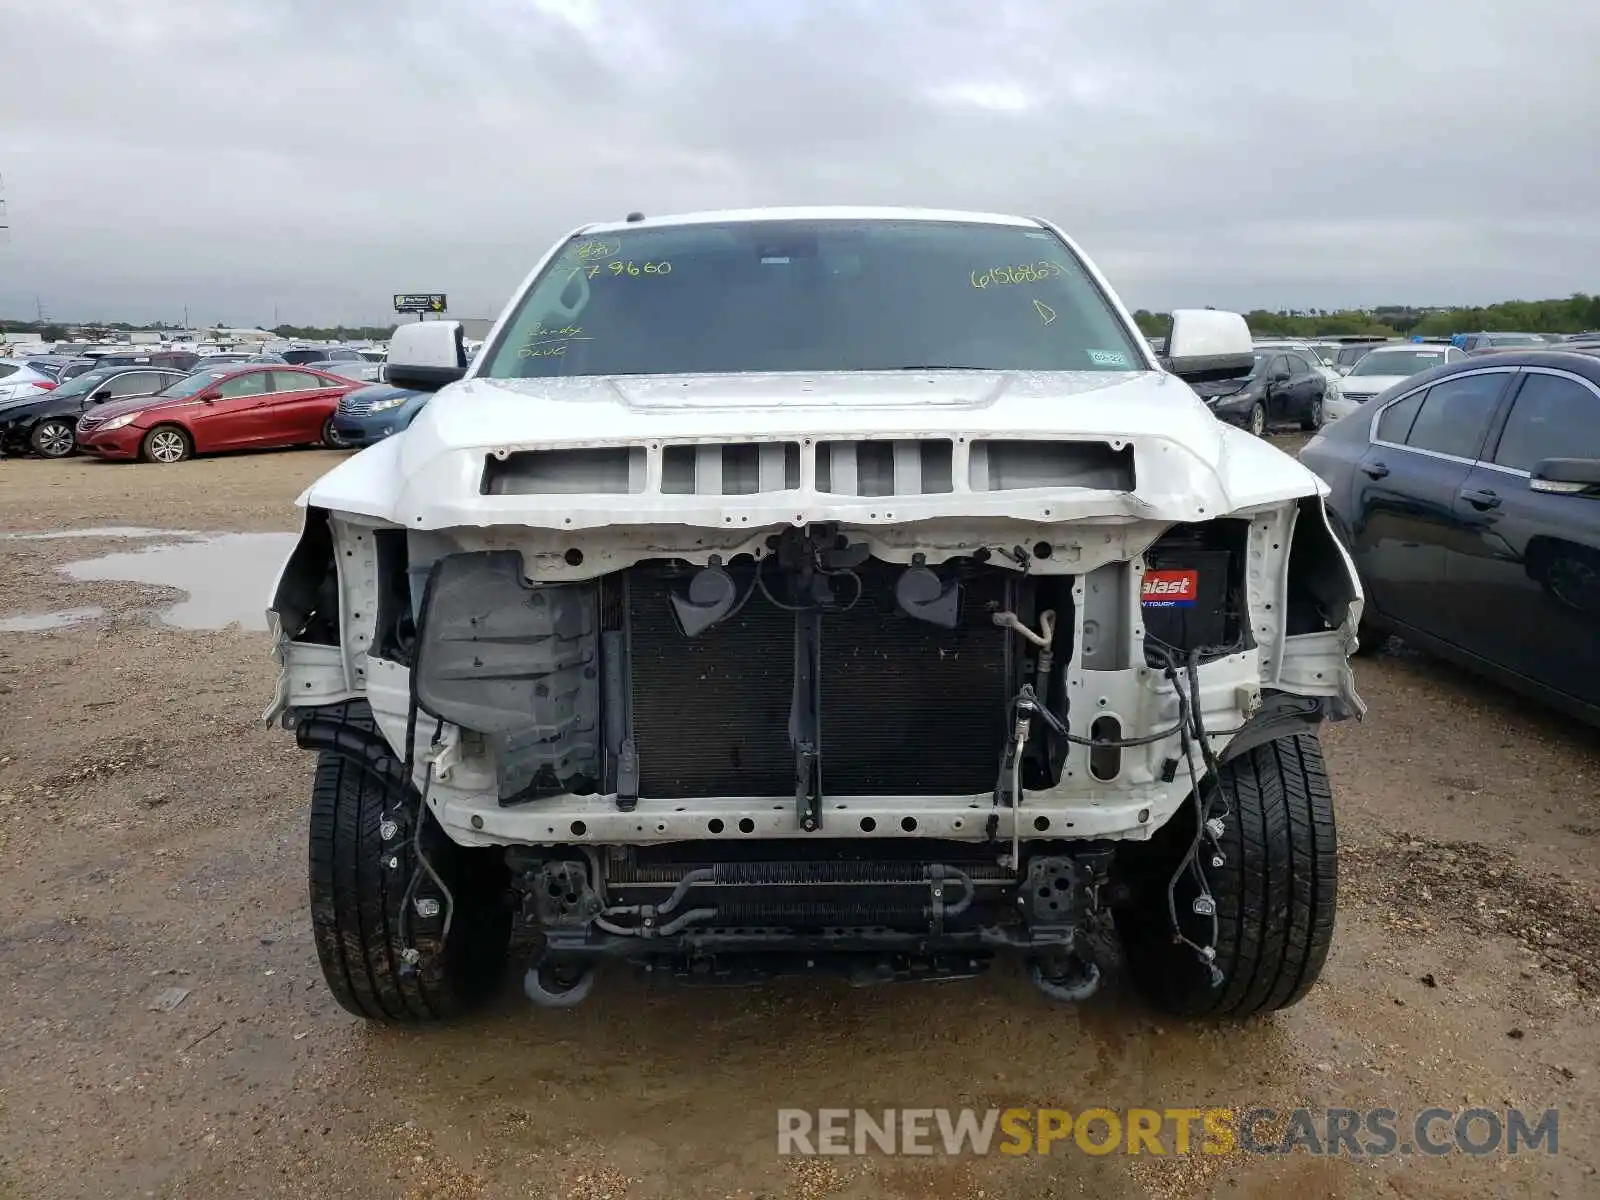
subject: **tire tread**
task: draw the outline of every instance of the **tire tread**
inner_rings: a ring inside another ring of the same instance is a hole
[[[1216,962],[1225,979],[1216,989],[1193,951],[1172,940],[1164,885],[1193,832],[1193,818],[1167,838],[1159,837],[1128,851],[1129,866],[1144,879],[1147,892],[1137,907],[1117,914],[1131,973],[1143,992],[1161,1008],[1187,1016],[1239,1018],[1287,1007],[1301,1000],[1319,976],[1331,945],[1337,906],[1337,847],[1332,795],[1317,735],[1304,733],[1269,741],[1224,764],[1219,781],[1230,809],[1222,840],[1224,867],[1207,869],[1217,908]],[[1186,912],[1197,891],[1187,879],[1179,881],[1178,903],[1188,937],[1209,932]]]
[[[411,918],[410,934],[422,957],[416,971],[401,972],[400,909],[414,864],[409,821],[415,819],[416,794],[408,789],[401,835],[385,846],[378,828],[397,785],[399,765],[392,756],[377,756],[365,764],[345,754],[324,749],[317,754],[309,826],[308,878],[314,938],[327,985],[338,1003],[353,1014],[378,1022],[415,1023],[451,1018],[483,998],[496,982],[510,936],[510,911],[503,903],[503,864],[493,852],[467,850],[452,843],[428,814],[422,840],[429,859],[450,884],[456,906],[449,945],[439,946],[439,919]],[[344,714],[347,723],[377,736],[363,705]],[[402,860],[398,870],[385,865],[391,853]]]

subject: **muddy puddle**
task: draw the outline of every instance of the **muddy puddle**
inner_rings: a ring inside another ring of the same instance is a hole
[[[158,610],[161,623],[189,630],[220,630],[236,624],[247,630],[265,630],[269,591],[281,566],[298,539],[296,533],[233,533],[205,536],[197,540],[116,553],[67,564],[58,569],[75,580],[129,582],[176,588],[187,593],[184,599]]]
[[[42,613],[26,613],[0,617],[0,633],[19,632],[35,632],[66,628],[104,615],[104,609],[97,605]]]
[[[65,530],[14,532],[0,533],[0,540],[13,541],[46,541],[88,538],[150,539],[200,537],[204,535],[194,531],[131,526],[97,526]]]
[[[73,580],[143,584],[182,590],[184,598],[154,610],[160,623],[186,630],[267,629],[265,611],[274,579],[296,541],[297,534],[280,532],[207,534],[188,531],[110,526],[63,531],[2,534],[6,540],[48,540],[74,538],[123,538],[157,543],[67,563],[56,569]],[[8,614],[0,618],[0,632],[27,632],[62,628],[103,615],[101,607],[89,607],[46,613]]]

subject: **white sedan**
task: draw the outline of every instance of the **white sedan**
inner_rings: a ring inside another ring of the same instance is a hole
[[[16,359],[0,359],[0,401],[18,400],[42,394],[56,387],[56,381],[46,374]]]
[[[1354,408],[1405,379],[1434,367],[1461,361],[1469,355],[1458,347],[1433,343],[1388,343],[1373,347],[1351,370],[1343,380],[1343,393],[1349,407]]]

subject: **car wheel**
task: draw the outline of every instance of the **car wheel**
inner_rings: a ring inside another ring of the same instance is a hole
[[[334,422],[334,418],[330,416],[324,423],[321,433],[320,444],[327,448],[344,448],[344,443],[338,434]]]
[[[1248,417],[1248,431],[1256,437],[1265,437],[1267,422],[1265,405],[1258,401],[1253,406]]]
[[[169,464],[180,462],[192,456],[192,442],[187,433],[179,427],[171,425],[158,426],[147,433],[141,445],[141,457],[147,461]]]
[[[61,458],[71,455],[75,448],[74,427],[63,420],[48,419],[37,424],[30,435],[30,444],[35,453],[47,458]]]
[[[1149,841],[1122,844],[1117,862],[1132,891],[1132,902],[1115,913],[1133,982],[1153,1005],[1179,1016],[1241,1018],[1290,1006],[1303,997],[1321,973],[1331,943],[1337,899],[1336,836],[1332,797],[1317,735],[1306,733],[1271,740],[1223,764],[1215,781],[1227,806],[1217,846],[1204,839],[1197,852],[1215,905],[1215,943],[1212,919],[1193,911],[1200,892],[1192,871],[1183,870],[1169,900],[1168,884],[1193,845],[1197,819],[1190,802]],[[1215,962],[1209,966],[1194,949],[1175,940],[1169,903],[1175,905],[1182,936],[1201,946],[1215,944]]]
[[[1324,422],[1324,400],[1320,396],[1313,399],[1310,409],[1306,418],[1301,421],[1300,428],[1305,431],[1314,431],[1320,429]]]
[[[513,913],[505,898],[508,881],[503,857],[495,850],[470,850],[453,842],[425,810],[420,840],[413,827],[420,808],[416,791],[395,779],[394,760],[362,760],[325,750],[318,755],[309,822],[309,890],[314,939],[324,978],[336,1001],[350,1013],[378,1022],[416,1023],[450,1018],[470,1008],[491,993],[504,970]],[[449,891],[448,898],[426,871],[419,872],[417,848]]]

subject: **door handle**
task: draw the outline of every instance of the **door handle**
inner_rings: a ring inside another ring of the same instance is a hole
[[[1482,511],[1498,508],[1502,502],[1500,496],[1492,490],[1486,489],[1467,489],[1460,492],[1460,497],[1475,508]]]
[[[1390,472],[1389,468],[1384,464],[1380,462],[1362,466],[1360,470],[1374,480],[1385,478]]]

